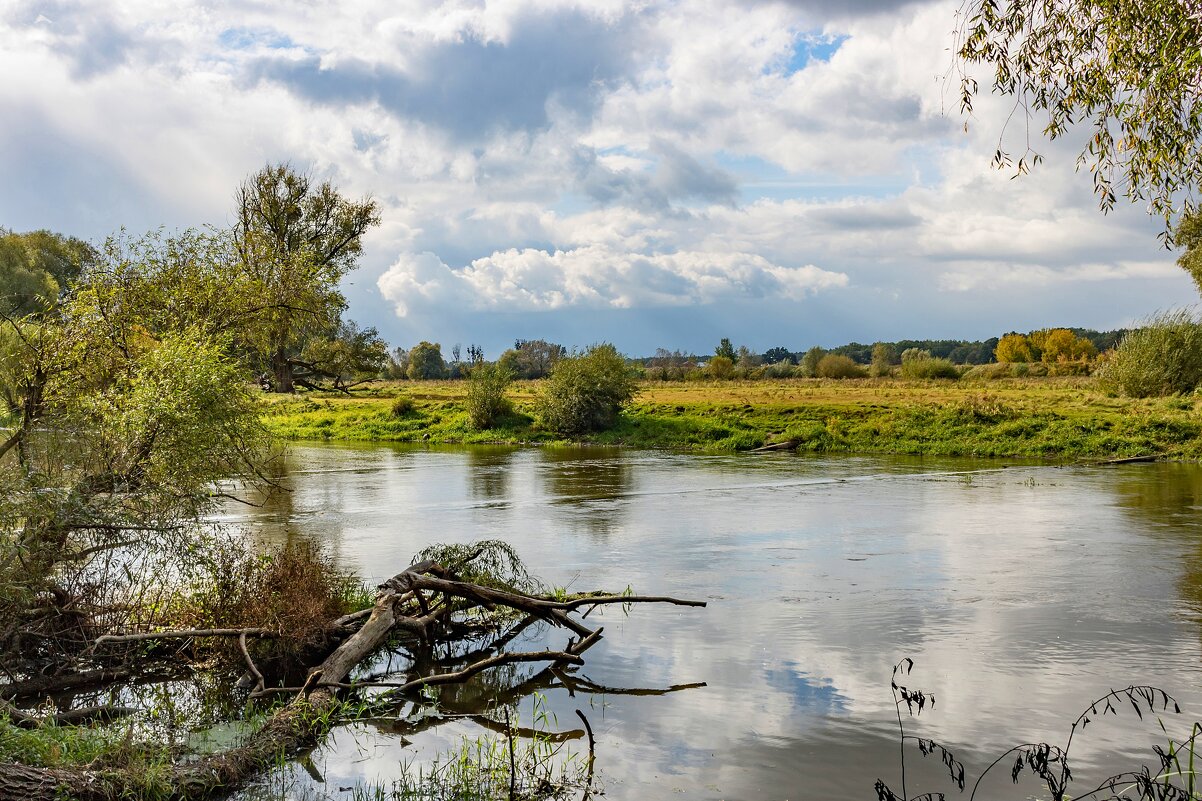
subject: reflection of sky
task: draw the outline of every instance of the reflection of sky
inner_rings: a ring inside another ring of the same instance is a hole
[[[1200,467],[1174,466],[1175,473],[1118,469],[1098,470],[897,459],[709,456],[582,450],[502,450],[482,455],[468,450],[370,447],[296,448],[287,501],[258,511],[230,510],[268,540],[297,535],[326,542],[348,563],[372,578],[392,575],[428,542],[498,537],[513,544],[537,573],[555,584],[705,598],[707,610],[658,607],[598,610],[588,621],[606,626],[606,638],[590,652],[583,673],[606,687],[653,687],[705,680],[707,687],[661,696],[547,697],[559,720],[570,725],[577,707],[591,716],[611,798],[868,798],[874,778],[896,775],[896,724],[888,688],[890,665],[907,655],[918,663],[910,684],[936,693],[938,706],[914,723],[914,733],[935,738],[960,753],[972,774],[1014,742],[1060,737],[1087,701],[1113,687],[1144,681],[1177,691],[1189,710],[1202,711],[1202,658],[1189,579],[1202,551],[1195,517],[1181,509],[1197,504]],[[1107,721],[1075,745],[1078,776],[1126,767],[1161,739],[1123,734],[1134,721]],[[387,741],[376,768],[430,755],[458,741],[444,731],[405,747]],[[360,769],[360,748],[339,741],[322,755],[331,773],[354,777]],[[907,767],[929,790],[948,790],[937,759]],[[1008,778],[983,797],[1011,797]]]

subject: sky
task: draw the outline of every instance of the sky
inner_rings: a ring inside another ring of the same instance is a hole
[[[490,359],[517,339],[543,338],[579,347],[606,340],[635,356],[660,347],[706,353],[724,336],[753,350],[925,338],[975,339],[1057,325],[1113,329],[1195,301],[1195,289],[1157,237],[1163,223],[1135,205],[1099,213],[1088,174],[1074,171],[1081,138],[1043,143],[1034,119],[1030,136],[1046,162],[1019,179],[990,165],[1000,140],[1021,153],[1028,127],[1004,99],[981,98],[969,119],[960,114],[952,45],[958,3],[812,0],[528,1],[341,0],[337,2],[0,0],[0,228],[54,230],[99,242],[115,231],[230,224],[236,185],[266,164],[286,161],[354,198],[374,197],[383,222],[366,236],[360,266],[344,284],[349,316],[401,347],[423,340],[481,345]]]

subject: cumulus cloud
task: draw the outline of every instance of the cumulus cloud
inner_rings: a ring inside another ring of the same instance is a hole
[[[848,285],[847,275],[810,266],[786,267],[774,264],[755,254],[734,252],[719,253],[687,252],[648,255],[614,252],[600,245],[565,251],[549,252],[530,248],[503,250],[473,261],[465,268],[454,270],[431,253],[403,254],[377,281],[383,296],[394,302],[398,315],[406,316],[416,304],[463,304],[475,309],[514,311],[544,311],[578,307],[626,309],[711,303],[722,300],[771,298],[799,300],[819,290]]]
[[[1086,177],[1073,174],[1073,144],[1039,145],[1048,158],[1033,175],[1014,181],[987,166],[1008,108],[983,96],[967,134],[944,96],[955,3],[821,0],[643,2],[639,0],[416,0],[399,5],[372,0],[294,4],[226,0],[103,4],[71,0],[18,0],[0,8],[0,73],[23,77],[0,85],[0,173],[13,178],[0,198],[0,226],[56,228],[96,239],[116,229],[229,222],[232,188],[265,162],[287,160],[355,196],[370,194],[380,202],[384,224],[368,236],[362,271],[346,288],[352,313],[391,337],[470,338],[476,329],[505,342],[516,311],[539,311],[540,325],[559,325],[566,342],[611,336],[630,350],[647,350],[666,328],[696,327],[679,345],[700,348],[714,337],[708,325],[797,347],[815,340],[932,335],[975,336],[1022,326],[1022,315],[1071,314],[1063,323],[1099,324],[1135,318],[1193,292],[1156,240],[1157,226],[1137,208],[1099,216]]]

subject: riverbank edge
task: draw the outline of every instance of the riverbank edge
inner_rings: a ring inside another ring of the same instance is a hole
[[[472,430],[464,404],[465,381],[381,385],[362,395],[318,393],[289,397],[263,396],[265,426],[277,437],[287,440],[531,446],[588,445],[721,453],[752,450],[781,442],[798,451],[847,453],[1043,459],[1058,461],[1092,461],[1147,456],[1202,462],[1202,398],[1124,399],[1101,393],[1089,379],[1043,380],[980,386],[935,382],[862,381],[856,382],[772,381],[685,386],[648,383],[612,430],[565,438],[540,428],[533,416],[534,381],[515,388],[514,411],[491,430]]]

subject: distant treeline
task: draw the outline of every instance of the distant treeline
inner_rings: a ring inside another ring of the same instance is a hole
[[[874,348],[881,343],[891,347],[894,353],[900,354],[911,349],[926,351],[934,358],[945,359],[956,364],[975,365],[997,362],[996,349],[999,342],[998,336],[981,341],[955,340],[951,339],[935,340],[903,340],[892,342],[865,344],[853,342],[829,349],[825,353],[845,356],[862,365],[872,364]],[[1099,353],[1113,348],[1128,330],[1122,329],[1107,331],[1070,327],[1068,331],[1093,343]],[[756,355],[758,364],[777,364],[783,362],[800,365],[806,350],[792,351],[781,345]],[[633,359],[645,367],[653,366],[668,353],[662,349],[655,355]],[[682,354],[677,351],[676,356],[693,361],[705,362],[713,355]],[[740,353],[733,359],[737,364],[740,355],[746,358],[747,348],[739,348]]]

